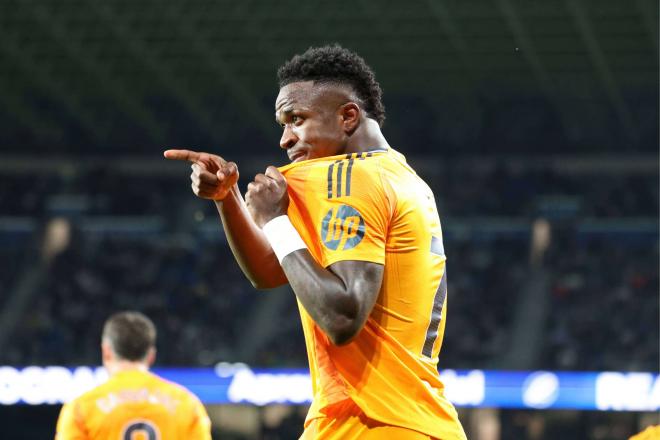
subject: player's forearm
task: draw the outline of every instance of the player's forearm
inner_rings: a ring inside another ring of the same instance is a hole
[[[367,313],[361,310],[361,305],[357,298],[360,286],[350,286],[340,277],[319,265],[312,257],[308,250],[304,249],[287,255],[282,262],[282,268],[295,294],[307,312],[335,345],[342,345],[348,343],[357,334],[364,324]]]
[[[288,282],[269,243],[261,230],[253,221],[248,211],[238,188],[235,185],[229,195],[222,201],[215,202],[222,221],[227,240],[236,260],[244,273],[254,286],[258,288],[270,288],[279,286]]]

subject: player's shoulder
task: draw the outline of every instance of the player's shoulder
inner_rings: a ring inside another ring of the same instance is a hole
[[[69,404],[82,404],[86,402],[93,401],[100,396],[105,394],[114,387],[116,381],[111,375],[105,382],[101,383],[94,387],[86,391],[70,401]]]
[[[414,170],[407,162],[404,156],[400,153],[392,148],[388,148],[383,150],[374,150],[366,153],[362,153],[356,161],[353,172],[355,175],[354,179],[359,182],[362,181],[361,185],[375,188],[382,188],[386,193],[390,193],[394,197],[396,197],[397,188],[408,183],[412,180],[417,181],[419,178]]]
[[[339,157],[327,164],[324,174],[317,173],[317,178],[321,177],[319,184],[323,191],[327,191],[327,200],[347,199],[360,200],[371,200],[379,194],[383,193],[383,182],[381,174],[381,162],[386,156],[387,150],[380,150],[349,154]]]
[[[301,194],[325,195],[324,199],[333,200],[348,197],[364,197],[377,193],[386,194],[391,198],[395,198],[393,192],[396,185],[400,183],[402,175],[416,176],[415,172],[407,164],[404,156],[390,147],[386,148],[319,158],[290,164],[279,169],[285,176],[290,187]],[[404,177],[403,182],[408,181]]]
[[[383,170],[389,171],[389,173],[384,173],[384,174],[407,175],[417,177],[417,173],[416,172],[407,161],[406,157],[398,151],[392,148],[388,148],[385,154],[378,156],[380,160],[380,165]]]
[[[304,174],[306,178],[329,175],[340,170],[345,174],[354,167],[359,167],[364,170],[372,170],[377,169],[380,165],[381,160],[386,160],[392,150],[386,148],[362,152],[350,153],[332,156],[328,156],[289,164],[278,168],[283,174],[288,175]]]
[[[178,394],[183,394],[187,393],[187,389],[182,386],[163,377],[151,371],[145,374],[148,374],[150,385],[163,390],[167,390],[173,393]]]
[[[366,152],[354,154],[349,158],[343,160],[353,162],[353,172],[360,178],[377,183],[389,180],[395,176],[407,175],[418,176],[413,169],[407,162],[405,156],[389,146],[388,148],[372,150]]]
[[[191,393],[186,388],[176,383],[170,381],[150,371],[131,371],[129,372],[123,372],[110,377],[107,381],[82,394],[71,401],[71,403],[84,404],[95,401],[99,398],[113,392],[118,392],[127,389],[141,388],[144,387],[148,389],[157,389],[168,394],[179,397],[188,397]]]
[[[199,399],[189,390],[183,386],[175,382],[173,382],[154,373],[148,373],[151,375],[153,382],[158,385],[156,386],[161,392],[165,392],[176,398],[181,401],[192,402],[197,402]]]
[[[63,405],[62,413],[72,412],[70,413],[86,413],[94,407],[98,399],[108,393],[111,388],[108,384],[109,380],[85,392],[70,400]]]

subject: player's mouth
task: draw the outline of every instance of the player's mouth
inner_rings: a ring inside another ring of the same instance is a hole
[[[306,155],[304,151],[295,151],[297,152],[293,152],[289,153],[289,158],[293,164],[294,163],[305,159]]]

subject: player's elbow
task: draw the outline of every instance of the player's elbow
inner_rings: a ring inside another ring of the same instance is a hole
[[[350,294],[338,296],[333,303],[334,305],[331,312],[326,315],[327,322],[326,333],[333,344],[337,346],[347,345],[360,333],[366,322],[370,312],[370,308],[367,303],[361,300],[366,295]]]
[[[340,346],[349,344],[357,335],[361,330],[363,324],[356,319],[352,319],[343,315],[341,318],[337,318],[333,326],[326,332],[333,345]]]
[[[248,279],[254,288],[260,290],[266,290],[275,288],[279,287],[288,283],[288,280],[284,277],[273,276],[265,277],[248,276]]]
[[[352,333],[346,332],[348,333],[339,333],[328,335],[333,345],[338,346],[343,346],[349,344],[355,337],[358,333]]]
[[[278,287],[282,284],[278,284],[261,280],[254,280],[250,279],[250,281],[253,287],[258,290],[268,290]]]

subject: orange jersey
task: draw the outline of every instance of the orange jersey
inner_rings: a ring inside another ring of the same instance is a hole
[[[60,414],[57,425],[56,440],[95,440],[99,439],[124,440],[211,439],[209,418],[201,402],[191,393],[179,385],[167,381],[149,372],[137,371],[126,371],[114,375],[105,383],[64,405]]]
[[[447,284],[441,226],[432,191],[396,151],[390,149],[375,152],[328,157],[294,163],[279,169],[287,179],[290,201],[288,215],[316,261],[325,268],[338,261],[357,260],[384,264],[383,282],[377,301],[363,329],[348,345],[335,346],[299,304],[308,353],[314,398],[306,423],[332,413],[332,405],[350,397],[369,418],[383,423],[409,428],[441,439],[464,439],[465,435],[453,406],[444,396],[444,387],[437,370],[445,324]]]
[[[656,440],[660,439],[660,425],[654,425],[646,428],[644,431],[632,436],[629,440]]]

